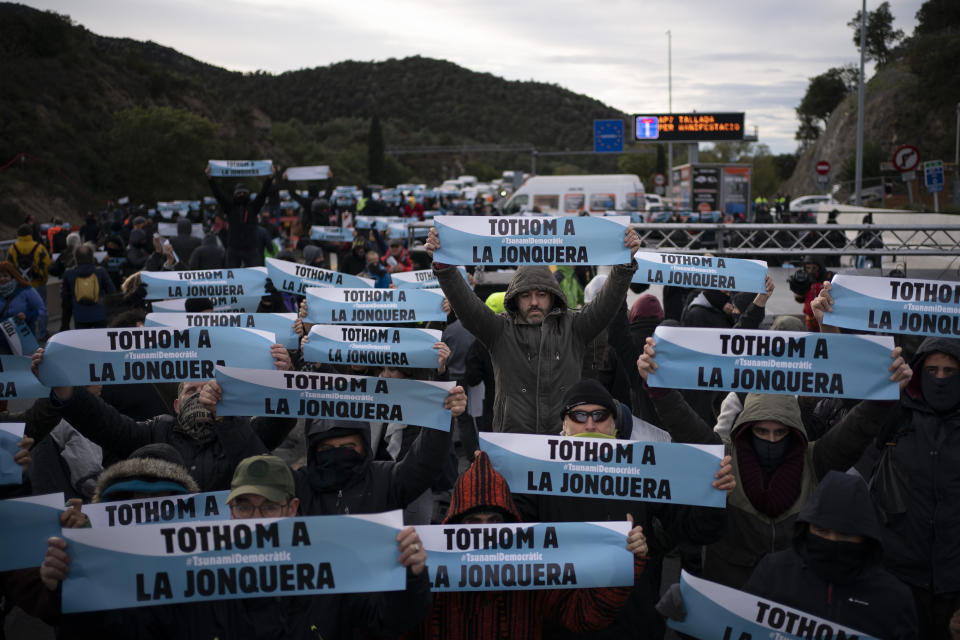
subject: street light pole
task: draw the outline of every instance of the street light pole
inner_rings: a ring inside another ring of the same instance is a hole
[[[866,0],[862,0],[860,44],[860,68],[859,79],[856,154],[855,186],[856,206],[862,206],[863,151],[864,96],[865,92],[864,74],[866,38]]]
[[[960,205],[960,103],[958,103],[956,109],[957,122],[956,129],[955,155],[954,166],[953,195],[953,205]]]
[[[666,30],[666,34],[668,37],[668,113],[672,114],[672,35],[670,30]],[[671,197],[673,192],[672,172],[673,160],[673,147],[672,142],[668,142],[668,156],[667,179],[667,198]]]

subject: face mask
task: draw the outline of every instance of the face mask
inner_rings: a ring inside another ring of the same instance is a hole
[[[17,284],[16,280],[11,279],[7,282],[3,284],[0,284],[0,296],[6,297],[13,293],[15,289]]]
[[[322,492],[345,487],[360,468],[365,459],[363,455],[349,447],[334,447],[313,453],[313,464],[309,469],[309,482],[314,490]]]
[[[196,441],[203,441],[212,439],[214,435],[212,428],[213,424],[213,419],[210,411],[200,403],[200,393],[198,392],[190,396],[179,405],[179,411],[174,430]]]
[[[751,433],[753,448],[757,455],[759,463],[768,474],[774,472],[781,464],[786,454],[790,441],[790,436],[788,435],[776,442],[771,442],[761,438]]]
[[[944,413],[955,407],[960,401],[960,375],[954,375],[943,378],[937,378],[926,371],[921,369],[921,390],[925,401],[938,413]]]
[[[859,574],[866,563],[867,555],[867,545],[863,543],[830,540],[809,532],[805,535],[806,560],[817,575],[829,583],[842,584],[852,582]]]
[[[712,290],[704,290],[703,295],[711,305],[718,310],[722,310],[727,302],[730,302],[730,297],[724,292]]]

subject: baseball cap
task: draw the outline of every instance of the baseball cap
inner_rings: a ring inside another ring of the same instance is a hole
[[[246,494],[252,494],[261,496],[273,502],[281,503],[293,496],[295,491],[293,477],[289,468],[283,460],[275,456],[265,455],[259,455],[246,458],[238,464],[231,482],[231,491],[227,499],[228,504],[239,496]]]

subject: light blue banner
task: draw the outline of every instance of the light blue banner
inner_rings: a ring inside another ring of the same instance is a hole
[[[943,281],[842,275],[835,275],[831,282],[831,293],[834,303],[832,312],[824,314],[823,324],[867,331],[959,338],[960,334],[960,283]]]
[[[621,522],[581,522],[472,525],[428,525],[416,527],[427,555],[427,564],[432,592],[588,588],[634,586],[634,557],[626,548],[626,541],[631,525],[625,520]]]
[[[296,417],[301,418],[326,418],[359,421],[395,422],[449,431],[452,412],[444,408],[444,400],[456,383],[316,373],[269,371],[223,367],[217,367],[216,378],[222,390],[222,396],[217,408],[217,415]]]
[[[505,478],[512,492],[542,495],[559,495],[590,498],[603,497],[630,500],[722,507],[726,506],[726,494],[711,487],[723,455],[723,445],[696,445],[660,442],[635,442],[627,440],[503,433],[479,433],[481,448],[488,454],[495,469]]]
[[[441,332],[437,330],[367,326],[325,325],[313,325],[303,346],[303,359],[309,362],[337,364],[435,369],[438,365],[438,351],[432,346],[441,340]]]
[[[655,329],[657,370],[649,375],[647,384],[654,388],[687,389],[881,400],[899,399],[899,386],[890,380],[891,353],[894,348],[893,337],[800,332],[664,327]]]
[[[51,389],[41,383],[31,371],[31,356],[0,355],[0,396],[3,400],[48,397]]]
[[[146,287],[146,300],[162,300],[180,298],[261,297],[266,294],[265,287],[267,272],[262,266],[250,268],[224,269],[196,271],[163,271],[155,272],[141,271],[141,283]]]
[[[354,230],[350,228],[330,226],[325,226],[313,225],[310,230],[310,240],[315,241],[340,242],[352,242],[354,234]]]
[[[306,290],[307,321],[316,324],[384,324],[432,321],[446,321],[447,315],[443,310],[443,292],[437,289],[344,289],[312,288]]]
[[[213,379],[215,365],[225,365],[267,369],[275,369],[270,347],[275,341],[274,334],[259,330],[222,328],[208,329],[199,328],[183,329],[155,327],[134,329],[87,329],[62,332],[55,335],[48,342],[38,372],[39,379],[49,387],[168,382]]]
[[[65,504],[64,493],[58,493],[0,501],[0,572],[41,566],[47,550],[47,538],[60,535],[61,527],[59,518]]]
[[[299,350],[299,336],[293,331],[293,325],[297,319],[297,313],[204,313],[151,313],[146,316],[146,326],[162,326],[180,328],[238,328],[257,329],[273,333],[277,342],[290,350]]]
[[[214,312],[247,313],[255,313],[259,307],[261,300],[261,296],[246,296],[240,297],[228,296],[210,298]],[[170,313],[185,313],[186,298],[151,301],[151,307],[155,312]]]
[[[639,266],[633,277],[633,282],[665,285],[678,287],[746,292],[765,292],[765,281],[767,273],[767,265],[765,261],[707,256],[639,251],[633,256]]]
[[[308,288],[315,287],[344,288],[373,288],[373,281],[352,275],[274,258],[267,258],[266,262],[268,275],[275,288],[280,291],[302,296]]]
[[[83,505],[83,513],[87,515],[92,528],[131,526],[169,522],[180,522],[229,519],[230,511],[226,500],[230,491],[222,491],[163,497],[96,503]]]
[[[391,274],[391,278],[394,284],[399,288],[439,288],[439,283],[432,269],[425,269],[406,272],[398,272]],[[469,285],[469,275],[464,267],[458,265],[457,269],[464,279]]]
[[[209,160],[210,172],[210,177],[225,177],[240,178],[247,177],[268,176],[272,174],[273,170],[273,164],[271,160]]]
[[[14,461],[14,457],[20,450],[18,444],[24,434],[25,423],[0,423],[0,485],[22,485],[22,466]]]
[[[72,562],[70,573],[62,585],[62,612],[67,613],[225,599],[320,594],[396,591],[406,589],[406,569],[398,562],[397,533],[402,526],[402,511],[357,516],[319,516],[273,519],[216,520],[197,524],[157,524],[132,527],[65,529],[63,533]]]
[[[476,264],[490,265],[557,264],[604,265],[626,264],[631,261],[630,250],[624,246],[624,236],[629,220],[629,216],[594,217],[590,216],[441,216],[434,218],[440,241],[440,249],[434,253],[434,261],[442,263],[459,265]]]
[[[404,222],[402,217],[388,216],[371,216],[357,215],[354,219],[354,227],[359,230],[368,230],[373,228],[381,232],[387,230],[392,223]]]
[[[681,573],[680,588],[687,614],[683,623],[668,618],[667,623],[670,628],[695,638],[706,640],[738,640],[745,639],[806,640],[810,638],[822,638],[854,640],[878,640],[874,637],[788,606],[693,576],[684,571]]]
[[[408,239],[411,229],[409,225],[411,221],[417,221],[417,218],[405,218],[401,221],[388,223],[388,229],[392,238],[397,238]],[[420,239],[426,238],[429,234],[429,226],[412,227],[413,233],[413,238]]]
[[[7,342],[11,353],[15,355],[31,356],[39,346],[37,341],[33,332],[24,320],[15,317],[6,320],[0,323],[0,327]]]

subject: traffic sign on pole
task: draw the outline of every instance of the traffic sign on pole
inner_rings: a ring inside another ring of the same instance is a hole
[[[662,186],[666,184],[666,176],[661,173],[656,173],[653,178],[654,184],[657,186]]]
[[[925,186],[929,192],[939,192],[943,191],[944,181],[943,162],[940,160],[936,160],[924,162]]]
[[[623,152],[624,129],[624,124],[622,120],[594,120],[594,152],[599,153],[619,153]]]
[[[919,150],[915,146],[909,145],[902,145],[895,150],[892,158],[892,162],[895,168],[901,172],[906,172],[914,170],[919,164],[920,158]]]
[[[831,168],[831,164],[827,161],[823,160],[817,162],[815,166],[815,170],[819,175],[824,176],[828,174]]]

